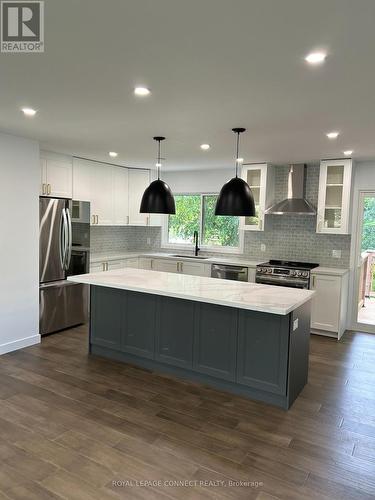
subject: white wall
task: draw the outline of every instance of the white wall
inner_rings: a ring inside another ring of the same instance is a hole
[[[192,193],[199,192],[212,193],[219,192],[224,183],[234,176],[234,167],[227,169],[221,169],[181,171],[162,172],[162,179],[169,184],[173,193]]]
[[[0,133],[0,260],[1,264],[0,283],[0,354],[40,342],[39,329],[39,271],[38,266],[39,246],[38,242],[39,212],[39,179],[40,175],[39,158],[39,146],[37,142],[26,139]]]
[[[350,264],[351,270],[349,284],[349,301],[350,307],[349,316],[350,316],[348,324],[350,329],[354,329],[356,321],[356,310],[358,291],[358,286],[356,272],[357,265],[356,256],[357,234],[360,214],[359,213],[359,195],[360,191],[375,191],[375,160],[355,163],[353,171],[354,173],[352,207],[351,251]]]

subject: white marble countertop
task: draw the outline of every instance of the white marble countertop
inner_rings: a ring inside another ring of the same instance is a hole
[[[216,278],[194,276],[172,273],[128,268],[105,272],[93,273],[69,277],[68,280],[74,282],[140,292],[208,303],[281,315],[288,314],[312,298],[315,292],[306,290],[285,287],[281,288],[276,286],[239,282],[227,280],[220,281],[220,287]]]
[[[154,252],[109,252],[105,253],[92,253],[90,257],[90,263],[111,261],[112,260],[119,260],[138,257],[161,258],[172,260],[193,260],[197,262],[210,264],[217,263],[237,265],[255,268],[257,264],[263,263],[265,259],[261,260],[252,260],[240,257],[233,256],[233,257],[218,256],[218,257],[211,256],[204,259],[197,259],[189,255],[185,255],[177,257],[170,253]]]

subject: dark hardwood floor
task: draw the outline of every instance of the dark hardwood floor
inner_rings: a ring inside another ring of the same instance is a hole
[[[42,344],[0,357],[0,498],[39,500],[50,498],[104,500],[108,498],[151,499],[278,499],[375,499],[375,336],[360,333],[346,334],[341,342],[315,336],[311,340],[309,384],[288,412],[195,384],[87,355],[87,329],[80,327],[42,339]]]

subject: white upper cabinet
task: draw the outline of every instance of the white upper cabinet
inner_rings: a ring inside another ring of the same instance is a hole
[[[149,225],[150,218],[148,214],[140,213],[140,205],[143,194],[150,182],[150,170],[145,170],[129,169],[129,225]]]
[[[144,191],[149,183],[150,174],[149,170],[139,170],[105,164],[88,160],[74,159],[73,172],[73,196],[75,200],[91,201],[91,225],[150,225],[150,220],[148,214],[139,214],[141,199]]]
[[[73,158],[73,199],[81,201],[87,201],[91,202],[91,171],[93,167],[94,163],[88,160]]]
[[[350,214],[350,199],[351,191],[352,159],[342,159],[340,160],[327,160],[321,161],[320,170],[317,218],[317,233],[344,234],[349,234]]]
[[[72,198],[72,160],[70,157],[53,153],[41,152],[41,176],[40,195],[63,198]]]
[[[113,206],[114,208],[113,199],[113,190],[112,167],[104,164],[93,162],[90,171],[91,210],[92,218],[92,223],[96,225],[113,225],[114,221]]]
[[[256,217],[246,217],[242,218],[242,228],[245,230],[264,231],[264,214],[266,209],[273,203],[274,197],[274,169],[269,165],[265,163],[261,164],[257,164],[247,165],[242,167],[242,177],[249,185],[252,191],[254,198],[256,210]]]
[[[113,166],[112,169],[113,195],[113,221],[114,225],[125,225],[129,224],[129,186],[128,182],[129,173],[128,175],[129,170],[127,168],[117,167]]]

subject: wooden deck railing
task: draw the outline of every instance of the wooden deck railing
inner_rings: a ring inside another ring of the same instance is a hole
[[[374,270],[375,254],[375,250],[367,250],[361,254],[360,283],[359,289],[358,302],[358,310],[364,306],[366,296],[368,298],[375,294],[372,290],[372,286]]]

